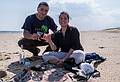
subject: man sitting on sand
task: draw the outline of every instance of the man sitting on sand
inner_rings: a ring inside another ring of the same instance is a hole
[[[38,5],[37,9],[37,13],[31,15],[27,17],[23,26],[22,29],[24,29],[23,34],[24,38],[18,41],[18,45],[21,47],[22,45],[22,48],[27,50],[31,52],[32,54],[33,52],[33,56],[38,56],[38,54],[40,51],[40,49],[36,47],[39,46],[41,46],[50,45],[44,40],[40,38],[45,34],[48,34],[49,33],[49,29],[51,29],[54,33],[57,29],[57,26],[54,21],[51,17],[47,15],[48,11],[49,11],[49,7],[47,3],[46,2],[42,2]],[[51,50],[49,46],[48,46],[46,50],[44,51],[47,51]]]

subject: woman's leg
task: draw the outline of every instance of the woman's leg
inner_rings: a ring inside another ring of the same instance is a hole
[[[44,58],[42,59],[46,62],[49,62],[53,64],[58,64],[62,58],[63,59],[65,57],[65,53],[63,52],[55,52],[51,51],[53,52],[48,52],[44,53],[42,57]]]

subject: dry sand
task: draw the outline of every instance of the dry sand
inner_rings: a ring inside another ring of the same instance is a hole
[[[86,32],[81,32],[81,42],[86,52],[95,52],[102,55],[107,58],[107,60],[98,66],[98,69],[101,73],[101,77],[96,79],[95,82],[120,82],[120,31],[116,30],[112,30],[114,31],[102,31]],[[19,54],[21,51],[22,50],[18,47],[17,42],[21,37],[22,33],[0,33],[0,70],[8,71],[7,72],[7,77],[5,78],[9,78],[13,76],[15,74],[7,69],[10,64],[19,60]],[[28,56],[32,56],[30,52],[25,51],[25,54]],[[45,47],[43,47],[42,46],[41,51],[43,51]]]

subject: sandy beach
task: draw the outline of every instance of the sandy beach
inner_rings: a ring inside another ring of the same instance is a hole
[[[120,30],[116,30],[112,29],[113,30],[96,31],[85,31],[80,32],[81,35],[80,40],[81,38],[81,43],[83,46],[85,50],[85,52],[95,52],[102,55],[103,56],[107,58],[107,60],[101,64],[99,65],[97,69],[100,71],[101,75],[102,76],[98,78],[94,81],[97,82],[120,82]],[[19,53],[21,53],[21,49],[18,47],[17,42],[22,36],[22,33],[7,33],[2,32],[4,33],[0,33],[0,70],[6,71],[7,72],[7,76],[4,78],[8,79],[11,78],[14,74],[14,72],[8,70],[8,67],[10,64],[19,60]],[[30,52],[25,51],[26,58],[32,56]],[[39,47],[41,48],[41,54],[45,47]]]

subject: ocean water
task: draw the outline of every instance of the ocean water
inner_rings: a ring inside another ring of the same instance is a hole
[[[22,31],[0,31],[0,34],[7,33],[22,33]]]

